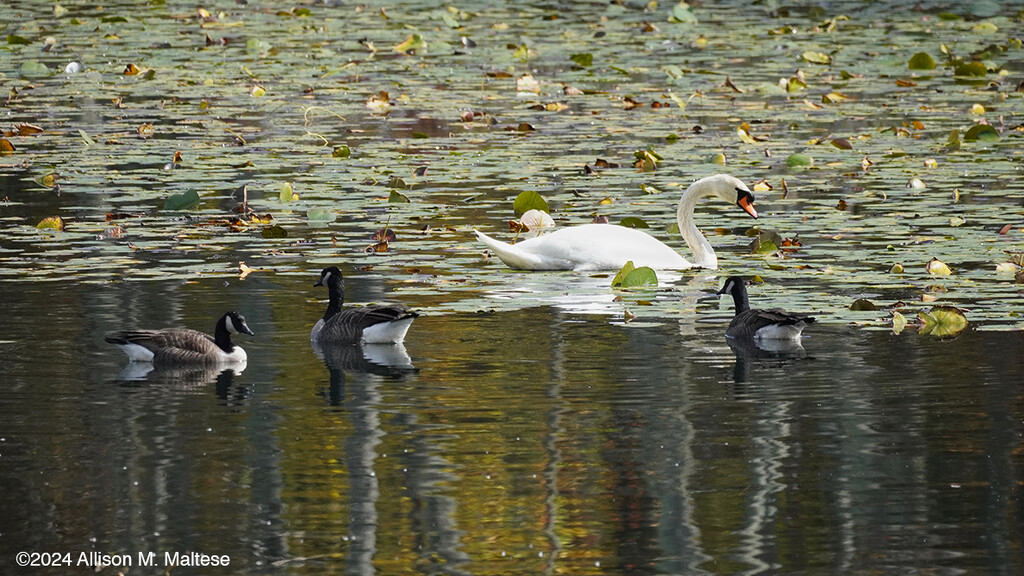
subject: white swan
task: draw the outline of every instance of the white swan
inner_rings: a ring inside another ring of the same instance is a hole
[[[677,214],[678,229],[694,255],[694,262],[688,261],[670,247],[643,231],[616,225],[602,224],[589,224],[574,226],[513,244],[501,242],[475,230],[478,239],[494,252],[502,262],[514,269],[591,271],[596,270],[619,270],[628,260],[638,267],[647,266],[657,269],[717,268],[717,258],[711,244],[701,233],[693,221],[694,208],[701,197],[716,196],[730,203],[734,203],[756,220],[757,213],[753,206],[754,196],[745,184],[737,178],[724,174],[718,174],[697,180],[684,191],[678,205]]]

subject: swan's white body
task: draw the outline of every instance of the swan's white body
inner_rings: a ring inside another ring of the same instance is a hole
[[[476,230],[477,238],[495,253],[503,263],[514,269],[591,271],[596,270],[618,270],[629,260],[637,267],[646,266],[657,269],[717,268],[717,257],[710,243],[700,232],[693,220],[694,208],[700,199],[707,196],[716,196],[739,206],[756,219],[757,214],[753,207],[753,196],[743,182],[729,175],[719,174],[700,179],[689,186],[680,199],[677,211],[677,223],[681,234],[694,255],[694,261],[690,262],[667,245],[642,231],[621,226],[604,224],[586,224],[562,229],[512,245],[494,239]]]

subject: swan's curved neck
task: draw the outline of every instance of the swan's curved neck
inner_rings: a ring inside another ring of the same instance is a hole
[[[332,276],[328,281],[329,303],[327,308],[323,317],[325,321],[337,314],[341,312],[344,301],[344,280],[340,277]]]
[[[717,257],[711,244],[699,230],[693,219],[695,207],[701,198],[715,194],[698,181],[688,187],[684,192],[679,202],[677,213],[677,223],[680,233],[695,257],[693,263],[696,267],[708,269],[717,269]]]

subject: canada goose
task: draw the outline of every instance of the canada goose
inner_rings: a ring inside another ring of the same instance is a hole
[[[799,340],[803,329],[816,320],[812,317],[802,314],[790,313],[781,309],[750,309],[744,279],[734,276],[726,279],[722,289],[717,294],[731,294],[734,300],[735,314],[726,332],[727,336],[733,338],[751,338],[755,340]]]
[[[344,279],[339,268],[332,266],[322,270],[320,278],[313,286],[327,286],[329,295],[329,304],[323,316],[314,326],[310,335],[311,341],[322,346],[326,344],[386,344],[402,342],[411,324],[418,314],[401,304],[377,305],[343,308],[344,298]]]
[[[703,197],[714,196],[735,204],[756,219],[757,213],[753,206],[754,196],[743,182],[729,175],[719,174],[697,180],[684,191],[677,207],[677,227],[694,255],[694,262],[689,262],[670,247],[645,232],[628,227],[602,224],[586,224],[565,228],[511,245],[494,239],[476,230],[477,238],[495,252],[502,262],[514,269],[543,270],[618,270],[628,261],[632,261],[637,267],[646,266],[657,269],[717,268],[717,258],[713,248],[694,223],[693,214],[698,201]]]
[[[213,337],[198,331],[182,328],[172,328],[157,330],[133,330],[110,332],[105,335],[105,341],[120,346],[133,362],[151,362],[156,366],[199,364],[209,365],[239,363],[245,362],[247,358],[245,351],[231,342],[231,334],[243,333],[253,335],[243,316],[237,312],[231,311],[226,313],[217,321]]]

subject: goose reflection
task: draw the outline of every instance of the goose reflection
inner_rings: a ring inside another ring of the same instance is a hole
[[[322,345],[316,341],[311,341],[311,346],[315,354],[325,363],[330,375],[330,384],[327,395],[330,405],[337,406],[345,401],[345,372],[373,375],[399,381],[407,380],[417,371],[403,344],[378,344]]]
[[[124,367],[117,376],[118,381],[129,385],[146,383],[160,386],[165,389],[182,390],[203,390],[209,383],[217,382],[217,395],[223,397],[232,386],[234,377],[239,376],[246,369],[246,362],[242,361],[228,366],[206,366],[202,365],[182,366],[164,366],[156,367],[150,363],[131,362]]]
[[[742,383],[748,380],[752,365],[783,365],[797,359],[806,358],[807,354],[799,340],[762,340],[727,338],[728,345],[735,355],[736,359],[733,374],[734,383]]]

